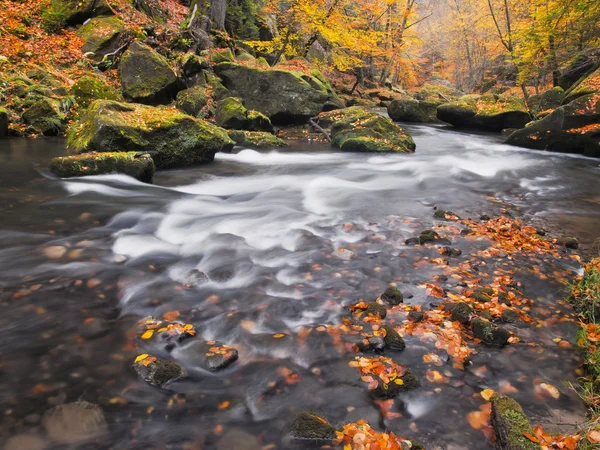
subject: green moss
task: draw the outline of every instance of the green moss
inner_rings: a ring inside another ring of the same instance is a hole
[[[450,311],[452,320],[460,322],[462,324],[467,324],[470,322],[473,311],[472,307],[466,303],[462,302],[459,302],[452,305],[449,310]]]
[[[433,242],[440,239],[440,237],[438,233],[433,230],[424,230],[420,233],[419,238],[420,244],[424,244],[429,242]]]
[[[186,53],[183,57],[181,62],[183,75],[186,77],[191,77],[201,72],[201,71],[209,68],[209,65],[206,59],[192,53]]]
[[[414,95],[417,100],[426,101],[437,103],[457,100],[459,98],[463,95],[463,93],[451,87],[445,86],[426,84]]]
[[[391,286],[385,290],[381,296],[381,300],[391,305],[397,305],[403,302],[404,299],[403,294],[397,287]]]
[[[405,349],[406,345],[403,337],[398,334],[391,325],[385,324],[380,328],[385,331],[385,335],[384,340],[386,348],[387,349],[395,351],[401,351]]]
[[[376,302],[372,302],[368,304],[368,306],[365,311],[365,315],[372,315],[381,318],[385,318],[387,314],[387,311],[384,305],[382,305]]]
[[[46,98],[42,98],[31,105],[25,112],[22,117],[25,122],[26,123],[34,128],[36,132],[41,133],[46,136],[55,136],[60,134],[64,129],[65,116],[59,111],[59,103],[55,100]]]
[[[115,44],[124,28],[124,24],[122,20],[115,16],[108,17],[97,17],[92,19],[77,30],[77,35],[85,41],[81,49],[85,53],[91,52],[95,54],[97,60],[102,59],[104,53],[108,52],[111,46]]]
[[[70,6],[64,2],[58,1],[53,1],[50,5],[42,10],[42,25],[45,30],[50,33],[58,33],[66,26],[70,13]]]
[[[473,320],[471,324],[474,336],[490,346],[501,347],[507,344],[510,334],[508,331],[487,320],[478,318]]]
[[[540,446],[525,437],[524,433],[533,435],[533,430],[520,405],[513,399],[497,393],[491,397],[492,409],[492,423],[497,434],[498,440],[504,445],[513,450],[539,450]]]
[[[218,125],[225,128],[239,129],[243,129],[247,120],[247,109],[245,108],[241,99],[234,97],[228,97],[218,102],[216,106],[216,111],[215,120]]]
[[[205,88],[201,86],[197,86],[192,88],[184,90],[178,93],[176,99],[176,103],[177,107],[186,113],[198,118],[202,110],[207,105],[209,98],[209,96]]]
[[[594,323],[600,321],[600,263],[591,262],[586,268],[582,277],[571,285],[571,293],[568,298],[568,302],[572,305],[577,313],[587,322]]]
[[[7,109],[0,107],[0,138],[6,137],[8,133],[9,117],[9,115]]]
[[[136,152],[105,152],[103,153],[93,153],[62,157],[52,159],[50,163],[50,170],[59,177],[66,178],[115,173],[120,173],[129,175],[141,181],[147,182],[151,182],[155,171],[154,163],[149,154],[140,154]]]
[[[85,75],[78,80],[71,88],[71,93],[75,98],[78,105],[83,108],[87,108],[91,102],[98,99],[115,100],[119,100],[120,96],[114,89],[97,77],[89,75]]]
[[[298,414],[290,425],[290,431],[293,437],[300,439],[305,439],[323,441],[330,441],[336,437],[335,428],[325,419],[324,419],[320,413],[307,411]]]
[[[240,130],[229,130],[228,133],[229,137],[239,146],[255,148],[270,148],[285,147],[288,145],[285,141],[270,133],[266,132],[256,132]]]
[[[210,58],[212,63],[217,64],[227,62],[233,62],[234,60],[234,56],[230,49],[226,49],[225,51],[215,51],[211,54]]]

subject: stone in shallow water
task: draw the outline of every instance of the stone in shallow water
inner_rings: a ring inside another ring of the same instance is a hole
[[[386,324],[381,327],[382,330],[385,331],[385,335],[384,340],[385,344],[385,348],[390,350],[397,351],[401,351],[405,349],[406,345],[403,337],[398,334],[391,325]]]
[[[6,450],[42,450],[46,448],[46,445],[44,441],[40,436],[32,434],[21,434],[10,437],[5,443],[3,449]]]
[[[84,401],[78,401],[71,403],[57,406],[45,413],[42,422],[49,436],[53,441],[64,444],[70,444],[88,441],[104,436],[108,430],[102,409],[97,405]]]
[[[239,429],[234,428],[226,431],[216,445],[216,450],[261,450],[262,448],[257,439],[256,436]]]
[[[151,355],[140,355],[136,360],[133,367],[139,377],[152,386],[163,387],[169,383],[183,377],[183,370],[179,365],[173,362],[157,358]]]
[[[462,302],[458,302],[450,306],[449,312],[450,310],[452,320],[460,322],[462,324],[468,324],[470,321],[472,313],[473,315],[473,310],[471,306],[466,303]]]
[[[228,367],[238,359],[238,352],[237,350],[218,341],[200,341],[199,340],[191,343],[181,349],[181,356],[194,366],[210,371],[218,371]]]
[[[298,414],[290,425],[290,431],[293,438],[302,440],[306,440],[306,442],[318,443],[324,445],[332,440],[336,437],[335,428],[325,419],[315,412],[310,412],[306,411]]]
[[[472,324],[473,334],[480,339],[486,344],[497,347],[501,347],[507,344],[510,334],[508,331],[489,321],[482,319],[473,319]]]
[[[189,271],[183,280],[183,284],[187,287],[191,287],[190,288],[202,285],[210,281],[208,276],[205,272],[198,269],[194,269]]]
[[[404,297],[402,292],[396,287],[390,286],[384,292],[381,296],[381,300],[391,305],[397,305],[403,302]]]

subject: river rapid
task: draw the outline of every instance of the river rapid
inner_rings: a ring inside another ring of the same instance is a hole
[[[429,296],[423,284],[442,272],[440,268],[419,263],[424,257],[435,258],[435,249],[405,246],[405,240],[441,223],[433,218],[434,206],[474,219],[506,213],[559,235],[577,235],[585,252],[599,253],[593,242],[600,237],[600,161],[504,146],[496,136],[463,133],[436,126],[408,126],[417,146],[416,154],[382,155],[341,153],[320,142],[293,142],[284,150],[264,151],[236,148],[233,154],[218,154],[213,165],[157,173],[152,186],[118,174],[60,181],[46,173],[46,162],[65,151],[62,139],[11,140],[0,143],[0,405],[4,415],[0,427],[0,444],[15,436],[28,436],[44,448],[67,448],[50,440],[43,424],[43,412],[59,404],[84,400],[101,406],[108,427],[102,438],[68,448],[126,449],[286,449],[292,445],[284,434],[297,411],[320,410],[336,425],[365,418],[376,429],[416,438],[427,448],[491,450],[492,444],[466,418],[483,404],[477,394],[483,389],[507,389],[522,405],[533,422],[564,433],[585,416],[585,408],[568,383],[576,383],[577,351],[555,345],[556,337],[573,342],[577,326],[571,321],[553,321],[542,328],[523,323],[510,326],[522,343],[498,349],[479,346],[468,368],[459,371],[451,363],[436,368],[448,382],[428,382],[423,356],[433,350],[425,341],[405,335],[407,349],[392,356],[420,377],[422,387],[399,396],[393,407],[400,414],[385,418],[359,382],[353,382],[347,356],[316,331],[306,337],[306,331],[339,324],[349,303],[376,299],[392,281],[405,293],[405,302],[435,309],[440,300]],[[185,345],[170,351],[139,338],[138,322],[150,316],[158,318],[176,310],[180,321],[194,325],[200,337],[225,343],[239,350],[239,360],[218,374],[194,369]],[[130,367],[139,353],[159,354],[190,368],[187,376],[163,389],[148,386]],[[525,268],[517,274],[527,295],[538,300],[534,313],[540,317],[568,307],[556,305],[565,293],[560,280],[536,278]],[[478,250],[479,242],[459,239],[452,243],[467,257]],[[560,389],[558,400],[539,394],[541,381]],[[558,268],[574,274],[581,268],[573,259]],[[443,287],[458,293],[461,288],[450,278]]]

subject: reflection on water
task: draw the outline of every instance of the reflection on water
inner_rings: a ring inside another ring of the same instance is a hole
[[[392,280],[400,285],[410,302],[428,308],[436,301],[417,285],[440,273],[440,269],[415,264],[434,250],[406,247],[403,240],[432,225],[434,205],[467,217],[499,214],[505,207],[515,216],[550,222],[591,245],[600,228],[600,210],[594,202],[600,191],[599,162],[590,159],[523,150],[500,145],[495,138],[458,133],[435,127],[413,126],[417,152],[411,156],[332,153],[324,144],[293,144],[283,152],[258,152],[246,149],[234,154],[219,154],[212,165],[157,174],[154,185],[146,185],[124,176],[103,176],[63,181],[45,175],[43,162],[62,151],[62,141],[10,141],[0,153],[2,176],[0,243],[1,358],[0,401],[6,416],[0,427],[1,436],[28,435],[48,443],[40,415],[54,405],[83,399],[101,406],[108,422],[108,435],[85,448],[201,448],[258,448],[269,445],[286,449],[282,436],[295,411],[320,408],[336,424],[366,418],[373,426],[420,439],[428,448],[477,449],[493,448],[467,423],[466,414],[480,407],[473,395],[485,388],[509,385],[535,422],[570,423],[581,417],[584,408],[564,382],[574,381],[575,351],[554,346],[553,337],[573,338],[575,327],[569,323],[553,323],[541,330],[518,324],[513,331],[525,342],[535,342],[537,346],[513,345],[502,350],[480,349],[470,370],[460,372],[448,364],[441,369],[450,381],[444,386],[424,383],[422,388],[401,396],[402,418],[385,419],[360,386],[353,382],[347,356],[317,331],[301,342],[301,330],[339,323],[345,306],[360,299],[374,300]],[[147,316],[157,317],[179,310],[179,320],[196,325],[199,336],[236,347],[240,360],[219,375],[198,370],[162,391],[140,382],[130,368],[131,360],[141,351],[175,359],[187,368],[194,365],[187,345],[171,351],[136,338],[136,322]],[[543,318],[562,295],[560,283],[531,277],[524,264],[520,277],[527,295],[537,300],[536,314]],[[423,355],[433,350],[418,339],[407,338],[407,349],[395,357],[424,379]],[[558,387],[563,394],[554,404],[538,397],[534,388],[539,379]],[[458,239],[454,244],[468,256],[476,243]],[[352,250],[354,259],[340,257],[339,248]],[[285,383],[290,370],[299,377],[293,384]],[[271,338],[278,334],[289,336],[278,341]],[[195,278],[200,270],[207,278]]]

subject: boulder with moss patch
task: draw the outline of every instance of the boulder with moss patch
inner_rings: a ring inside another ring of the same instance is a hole
[[[416,149],[414,142],[406,130],[393,123],[390,119],[358,107],[351,107],[340,113],[339,118],[334,119],[331,128],[332,144],[344,151],[371,152],[398,152],[403,153],[412,152]]]
[[[382,300],[390,305],[394,306],[403,303],[404,299],[403,293],[397,287],[393,286],[389,286],[380,296],[381,300]]]
[[[176,104],[179,109],[192,116],[199,117],[202,110],[207,104],[209,100],[209,96],[206,89],[201,86],[197,86],[181,91],[177,95],[176,100]]]
[[[437,108],[440,104],[440,102],[422,101],[409,98],[404,98],[391,101],[387,108],[387,111],[390,118],[395,121],[414,122],[422,123],[433,122],[437,122]]]
[[[115,15],[107,0],[52,0],[48,8],[49,12],[44,12],[44,19],[51,18],[62,21],[68,25],[76,25],[84,23],[88,19],[98,16],[104,16]]]
[[[158,169],[189,166],[213,161],[215,153],[221,151],[230,151],[234,143],[227,135],[226,131],[206,121],[197,119],[173,109],[135,104],[128,104],[105,100],[99,100],[92,103],[79,122],[69,130],[67,144],[70,149],[77,152],[97,151],[102,152],[116,152],[126,150],[150,153]]]
[[[550,114],[542,119],[531,124],[525,128],[514,132],[505,140],[506,144],[535,149],[552,151],[564,153],[578,153],[591,157],[600,157],[600,95],[592,94],[580,97],[570,103],[555,110]]]
[[[567,104],[578,98],[592,94],[598,94],[600,89],[600,68],[597,68],[596,70],[582,77],[572,86],[566,91],[563,103]]]
[[[227,62],[233,62],[234,60],[234,56],[230,49],[224,49],[226,50],[214,51],[210,54],[210,59],[212,63],[217,64]]]
[[[1,107],[0,108],[0,138],[5,138],[8,134],[9,117],[8,112],[5,108]]]
[[[209,69],[210,65],[206,59],[202,57],[192,53],[186,53],[183,57],[181,61],[181,67],[183,75],[188,78],[192,77],[200,73],[204,70]]]
[[[119,100],[120,96],[116,90],[99,78],[91,75],[85,75],[78,80],[71,88],[71,93],[75,98],[78,105],[83,108],[87,108],[93,101],[102,99],[107,100]]]
[[[229,137],[239,146],[261,149],[275,148],[280,147],[286,147],[288,146],[287,142],[271,133],[265,132],[257,132],[241,130],[229,130],[228,133]]]
[[[140,378],[150,385],[163,388],[168,384],[179,379],[183,376],[183,370],[179,365],[174,362],[156,358],[149,360],[146,358],[133,364],[133,368]]]
[[[310,443],[321,445],[330,444],[332,440],[336,438],[336,430],[322,415],[316,412],[309,411],[305,411],[298,414],[294,419],[290,426],[290,433],[293,438],[301,440],[307,444]]]
[[[51,160],[50,165],[51,172],[62,178],[66,178],[106,174],[125,174],[144,182],[151,182],[155,171],[154,163],[150,155],[136,152],[95,152],[63,157],[58,157]]]
[[[540,450],[540,445],[527,437],[527,435],[534,436],[534,431],[521,406],[513,399],[501,394],[495,393],[490,399],[492,406],[491,419],[491,423],[496,435],[496,444],[500,450]]]
[[[263,114],[257,111],[250,111],[244,106],[243,102],[240,98],[232,97],[228,97],[217,103],[215,116],[216,122],[219,126],[230,129],[241,129],[249,131],[256,131],[273,132],[273,127],[270,120]]]
[[[45,136],[56,136],[63,132],[65,127],[65,116],[60,110],[60,104],[57,100],[48,98],[43,98],[33,103],[23,114],[22,117],[24,122],[33,128],[34,132],[43,134]]]
[[[162,104],[169,103],[184,86],[168,63],[167,59],[146,45],[136,42],[122,55],[119,71],[123,95],[126,100],[139,103],[150,104]]]
[[[85,53],[92,53],[91,58],[96,61],[101,61],[105,54],[109,53],[117,49],[119,45],[119,37],[124,28],[124,24],[122,20],[114,15],[109,17],[97,17],[90,20],[77,30],[77,35],[85,41],[81,49]]]
[[[410,391],[420,387],[420,382],[417,376],[409,368],[404,368],[404,373],[395,380],[387,384],[380,380],[375,388],[369,392],[372,397],[378,399],[384,399],[395,398],[401,393]]]
[[[418,100],[436,103],[449,102],[457,100],[465,94],[451,86],[436,84],[426,84],[421,87],[422,88],[413,95]]]
[[[315,116],[325,109],[332,109],[337,105],[342,106],[328,84],[324,83],[316,73],[309,75],[303,73],[276,69],[260,69],[232,63],[226,62],[215,65],[215,71],[221,78],[224,85],[233,95],[241,98],[247,108],[261,112],[270,118],[273,123],[278,124],[304,123],[311,117]]]
[[[501,347],[507,344],[511,334],[505,329],[488,320],[476,318],[472,320],[471,324],[474,336],[484,342],[485,344],[496,347]]]
[[[528,103],[533,113],[537,116],[555,108],[560,107],[565,97],[565,91],[560,87],[555,87],[540,94],[529,96]]]
[[[478,129],[487,131],[500,132],[504,129],[511,128],[519,129],[524,127],[531,119],[527,108],[523,102],[515,97],[502,96],[487,94],[489,95],[466,95],[455,101],[437,106],[437,118],[452,125],[457,128]]]

